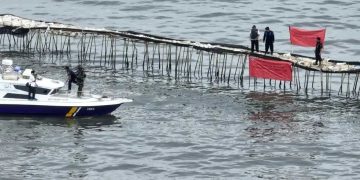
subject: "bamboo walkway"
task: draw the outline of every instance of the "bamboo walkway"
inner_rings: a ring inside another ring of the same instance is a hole
[[[262,52],[256,53],[251,53],[248,47],[238,45],[202,42],[174,39],[131,31],[121,31],[89,28],[85,28],[53,22],[37,21],[23,18],[8,14],[1,14],[0,19],[0,44],[3,51],[8,50],[54,57],[64,57],[72,60],[76,63],[88,66],[95,65],[116,71],[127,70],[137,70],[142,69],[146,75],[158,75],[170,77],[180,80],[192,81],[196,79],[205,80],[214,83],[236,84],[241,88],[267,89],[265,88],[296,91],[298,93],[303,92],[307,94],[312,90],[318,90],[323,95],[335,94],[349,98],[359,98],[360,88],[358,84],[360,68],[360,63],[334,60],[324,60],[321,67],[312,65],[315,60],[310,57],[286,53],[275,53],[271,55],[266,55]],[[269,79],[258,79],[249,77],[248,68],[249,55],[257,57],[263,57],[274,60],[292,62],[293,81],[277,81]]]

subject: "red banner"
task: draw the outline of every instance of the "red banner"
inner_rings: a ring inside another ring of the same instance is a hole
[[[279,61],[250,56],[249,59],[249,73],[250,77],[255,77],[259,78],[270,79],[288,81],[292,81],[292,67],[290,62]]]
[[[290,38],[290,40],[291,44],[308,47],[315,47],[316,45],[316,38],[319,37],[321,38],[321,42],[324,44],[326,29],[312,30],[307,30],[289,26]]]

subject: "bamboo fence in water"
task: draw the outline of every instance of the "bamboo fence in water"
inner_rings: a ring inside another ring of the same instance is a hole
[[[68,58],[74,63],[82,64],[86,66],[94,65],[117,71],[141,70],[148,76],[158,75],[170,77],[179,80],[191,81],[196,80],[206,80],[212,83],[236,84],[241,88],[265,89],[290,90],[307,94],[311,91],[318,90],[323,95],[337,94],[347,97],[359,98],[360,88],[358,84],[360,68],[358,63],[352,62],[329,60],[324,61],[322,66],[313,66],[314,58],[294,54],[276,53],[272,55],[266,55],[262,52],[256,53],[251,53],[250,49],[244,46],[238,45],[190,41],[186,40],[180,40],[131,31],[118,31],[102,29],[83,28],[60,23],[37,21],[6,14],[0,16],[0,43],[3,51],[14,51],[58,58]],[[281,81],[269,79],[261,79],[250,77],[248,72],[249,56],[259,57],[279,61],[286,61],[292,63],[292,81]]]

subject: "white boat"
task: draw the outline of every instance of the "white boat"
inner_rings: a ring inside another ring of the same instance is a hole
[[[26,84],[29,80],[32,69],[26,69],[22,73],[19,68],[13,68],[13,61],[5,58],[2,62],[0,69],[0,114],[38,115],[74,117],[77,116],[95,116],[109,114],[115,110],[124,103],[132,102],[132,99],[120,98],[115,98],[85,93],[80,98],[75,94],[67,93],[61,90],[64,85],[65,84],[61,81],[38,76],[36,82],[37,83],[35,100],[28,99],[28,88]]]

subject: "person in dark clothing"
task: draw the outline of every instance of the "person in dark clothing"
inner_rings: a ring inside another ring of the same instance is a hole
[[[76,77],[76,75],[67,65],[65,68],[67,72],[68,77],[67,82],[68,80],[68,91],[72,90],[71,89],[72,82],[73,83],[77,84]]]
[[[82,96],[83,92],[81,91],[83,91],[84,81],[86,77],[85,71],[84,70],[82,66],[80,65],[78,66],[77,81],[78,87],[78,91],[77,93],[78,97]]]
[[[29,88],[28,91],[28,99],[31,100],[35,100],[36,89],[37,85],[36,80],[36,75],[34,70],[32,70],[29,78],[28,87]]]
[[[254,51],[254,47],[256,51],[259,52],[259,34],[260,34],[258,29],[257,29],[255,25],[253,25],[250,33],[251,46],[251,50],[252,54]]]
[[[268,26],[267,28],[266,26],[263,38],[263,42],[265,42],[265,54],[267,54],[270,47],[270,53],[272,56],[273,52],[273,44],[275,40],[275,37],[273,31],[270,30]]]
[[[321,52],[323,48],[323,43],[322,45],[321,39],[322,38],[318,37],[316,39],[317,43],[316,41],[315,55],[315,58],[316,60],[314,64],[315,65],[319,64],[318,63],[318,61],[320,66],[321,64],[322,59],[321,56]]]

